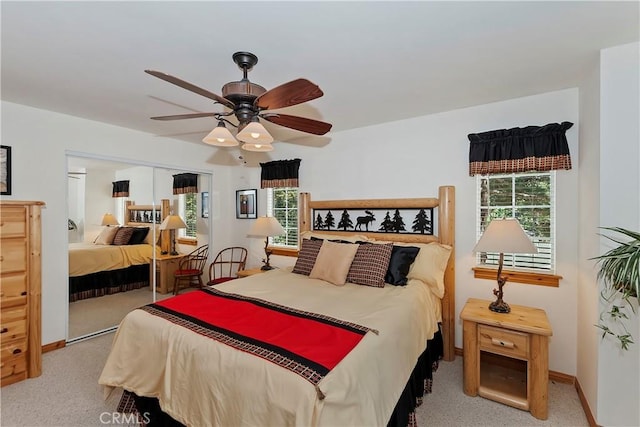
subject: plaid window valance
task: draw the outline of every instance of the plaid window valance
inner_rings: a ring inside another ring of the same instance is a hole
[[[565,132],[574,125],[570,122],[548,124],[544,126],[530,126],[522,128],[515,128],[490,131],[467,135],[470,141],[469,158],[469,176],[534,171],[546,171],[564,169],[571,170],[571,160]]]
[[[112,192],[112,196],[113,198],[122,197],[128,197],[129,195],[129,180],[124,180],[120,181],[112,182],[113,186]]]
[[[301,159],[295,159],[291,160],[285,160],[273,161],[265,163],[260,163],[261,167],[261,188],[299,187],[299,170]]]
[[[198,191],[197,181],[198,175],[191,173],[183,173],[179,174],[173,175],[173,194],[175,195],[180,194],[197,193]]]

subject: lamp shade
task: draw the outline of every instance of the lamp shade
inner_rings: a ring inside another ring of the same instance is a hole
[[[161,230],[173,230],[177,229],[186,228],[187,226],[180,216],[176,215],[169,215],[163,221],[159,228]]]
[[[533,254],[538,253],[537,249],[530,239],[526,234],[517,219],[510,218],[508,219],[494,219],[485,230],[480,239],[474,248],[473,252],[488,252],[511,253],[529,253]]]
[[[102,219],[101,225],[104,226],[108,226],[119,225],[119,223],[113,214],[109,213],[105,213]]]
[[[251,237],[268,237],[277,236],[285,234],[285,230],[284,229],[279,222],[275,217],[268,217],[258,217],[254,223],[249,231],[248,236]]]
[[[272,144],[248,143],[246,143],[242,145],[242,149],[249,151],[262,152],[264,152],[273,151],[273,147]]]
[[[252,121],[243,128],[237,135],[237,139],[244,142],[252,144],[269,144],[274,141],[271,136],[264,127],[264,126],[257,121]]]
[[[230,131],[225,127],[224,122],[219,121],[218,125],[202,140],[203,142],[211,145],[220,146],[235,146],[239,145],[238,141],[234,138]]]

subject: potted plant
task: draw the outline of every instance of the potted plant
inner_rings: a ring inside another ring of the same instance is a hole
[[[635,304],[637,304],[640,293],[640,233],[617,227],[601,227],[606,230],[618,233],[629,238],[603,236],[619,245],[604,254],[595,258],[599,264],[598,277],[604,284],[604,288],[600,294],[607,303],[607,308],[601,313],[600,322],[597,327],[603,331],[603,338],[609,335],[618,339],[623,350],[627,350],[629,345],[633,343],[633,338],[624,324],[629,319],[627,306],[631,308],[631,312],[635,315]]]

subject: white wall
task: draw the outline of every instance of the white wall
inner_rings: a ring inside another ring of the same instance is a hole
[[[577,265],[578,154],[578,89],[560,91],[469,108],[332,134],[330,143],[320,149],[291,143],[274,143],[276,159],[301,158],[300,191],[310,192],[312,200],[355,198],[392,198],[437,196],[438,185],[456,185],[456,309],[458,314],[468,297],[491,299],[495,281],[473,279],[472,269],[475,259],[472,250],[476,242],[475,220],[476,180],[468,175],[468,134],[496,129],[569,121],[574,123],[567,136],[574,161],[574,170],[557,172],[557,198],[560,202],[557,211],[557,273],[563,277],[558,288],[510,283],[505,288],[505,300],[509,303],[539,307],[546,310],[553,328],[553,336],[550,342],[550,369],[571,375],[576,374]],[[259,187],[259,171],[252,171],[254,178],[248,177],[248,168],[239,168],[234,179]],[[456,331],[456,347],[462,347],[462,327],[458,320]],[[259,192],[259,213],[264,214],[265,190]],[[290,265],[291,260],[273,257],[273,265]],[[261,242],[248,242],[256,255]],[[260,262],[258,256],[250,262]]]
[[[636,231],[640,230],[640,105],[640,43],[635,43],[602,50],[601,55],[600,120],[600,226],[609,227],[617,226]],[[640,426],[640,349],[640,314],[633,314],[629,322],[629,330],[636,343],[627,351],[622,351],[614,340],[599,341],[597,415],[598,424],[610,426]],[[600,253],[606,252],[611,246],[607,240],[601,238]]]
[[[68,260],[67,253],[68,231],[66,156],[67,152],[88,154],[126,162],[153,164],[173,169],[209,172],[213,174],[216,198],[213,202],[220,205],[218,222],[214,222],[211,233],[214,237],[212,251],[227,246],[234,241],[233,225],[235,220],[234,187],[230,182],[230,167],[215,165],[215,151],[207,146],[187,143],[101,123],[50,112],[3,101],[2,106],[2,144],[12,146],[12,195],[3,198],[18,200],[41,200],[47,204],[42,214],[42,264],[43,269],[42,294],[42,343],[46,344],[66,339],[66,324],[68,305]]]

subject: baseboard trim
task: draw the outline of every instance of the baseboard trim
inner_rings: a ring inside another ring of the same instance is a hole
[[[65,340],[61,340],[59,341],[53,342],[42,346],[42,352],[43,354],[48,352],[62,348],[66,347],[66,342]]]
[[[578,380],[575,380],[575,387],[577,391],[579,398],[588,422],[590,427],[600,427],[596,422],[594,417],[591,411],[586,397],[583,392]]]

